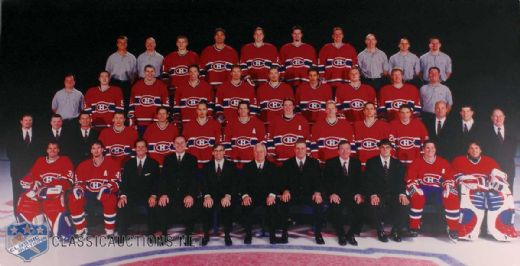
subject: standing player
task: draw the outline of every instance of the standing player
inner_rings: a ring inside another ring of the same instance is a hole
[[[176,39],[177,50],[167,55],[164,59],[162,67],[162,71],[163,75],[169,76],[169,88],[173,91],[177,89],[180,85],[185,83],[188,79],[188,67],[192,65],[199,65],[199,58],[198,54],[194,52],[187,49],[188,45],[188,38],[182,35],[178,35]]]
[[[120,112],[124,112],[124,103],[121,88],[109,85],[110,77],[110,73],[107,71],[101,71],[98,78],[100,85],[98,86],[89,88],[85,94],[84,103],[84,111],[90,114],[92,118],[92,123],[94,128],[101,129],[111,126],[113,115],[116,111]]]
[[[412,115],[410,107],[406,105],[402,105],[399,109],[399,120],[395,120],[390,123],[390,140],[394,143],[396,152],[394,156],[406,165],[410,163],[417,158],[420,157],[422,144],[429,138],[427,130],[423,123],[420,120],[412,118]]]
[[[204,102],[198,102],[196,111],[197,118],[185,124],[183,131],[183,134],[187,141],[187,151],[198,159],[199,166],[211,160],[212,156],[212,148],[215,144],[220,143],[222,139],[221,134],[221,128],[219,123],[215,120],[208,117],[208,105]]]
[[[215,44],[205,48],[201,53],[200,64],[202,75],[205,76],[207,82],[212,86],[218,86],[227,80],[232,66],[239,63],[239,58],[235,49],[225,44],[226,33],[223,28],[216,28],[214,36]]]
[[[339,84],[341,84],[349,82],[349,70],[358,64],[357,59],[357,53],[351,44],[343,42],[344,35],[342,27],[334,27],[332,31],[332,36],[333,42],[325,45],[320,49],[318,63],[320,71],[327,83],[331,86],[337,88]]]
[[[300,110],[307,120],[312,124],[322,119],[325,115],[325,105],[327,101],[332,100],[332,91],[331,87],[327,84],[320,81],[318,71],[315,69],[309,69],[308,71],[309,83],[302,83],[297,87],[295,98]]]
[[[292,43],[288,43],[282,46],[280,50],[280,58],[281,70],[284,81],[286,82],[294,88],[301,84],[303,81],[308,82],[307,75],[307,71],[317,65],[316,56],[316,52],[313,46],[302,42],[303,30],[300,26],[294,26],[291,31]]]
[[[318,121],[312,128],[311,140],[312,142],[311,154],[313,157],[318,159],[323,163],[329,159],[337,156],[338,143],[345,141],[349,143],[351,147],[352,153],[355,153],[354,131],[351,125],[344,119],[337,118],[337,109],[335,101],[328,101],[326,104],[326,117]]]
[[[113,125],[111,128],[107,128],[102,131],[99,136],[99,140],[104,144],[106,149],[105,152],[106,156],[114,159],[118,163],[120,167],[123,167],[124,162],[129,159],[133,153],[132,150],[135,142],[138,138],[138,133],[134,128],[130,127],[125,127],[124,122],[125,122],[124,113],[115,113],[113,117]]]
[[[424,206],[427,200],[437,199],[441,199],[444,206],[449,238],[455,241],[458,239],[459,221],[459,198],[457,190],[454,180],[454,173],[449,162],[441,157],[436,156],[436,148],[434,143],[430,141],[426,141],[424,145],[424,156],[416,158],[408,167],[405,180],[407,185],[406,192],[410,199],[410,220],[409,224],[411,237],[416,237],[420,228],[422,215]]]
[[[391,72],[391,76],[392,84],[386,85],[382,87],[379,96],[379,111],[382,117],[385,117],[389,121],[396,119],[400,106],[405,105],[409,106],[415,115],[419,115],[421,111],[421,103],[418,89],[413,85],[407,83],[403,83],[403,73],[401,69],[393,69]]]
[[[378,120],[377,117],[376,107],[374,103],[368,102],[364,107],[363,112],[364,116],[364,120],[354,122],[354,130],[357,154],[362,166],[365,166],[367,160],[380,154],[379,144],[382,139],[389,139],[390,135],[389,124],[382,120]]]
[[[294,147],[297,142],[308,142],[310,133],[309,130],[308,121],[300,114],[295,114],[294,111],[295,106],[293,99],[285,99],[283,103],[283,115],[274,119],[268,127],[268,151],[278,162],[282,162],[294,156]]]
[[[289,98],[294,99],[294,94],[292,89],[288,84],[284,83],[279,80],[280,75],[277,67],[271,67],[269,71],[269,82],[266,83],[259,86],[257,90],[257,96],[256,98],[260,108],[260,116],[263,121],[268,123],[277,117],[283,114],[282,106],[283,104],[283,100]]]
[[[178,134],[178,129],[173,123],[169,123],[168,120],[169,113],[167,107],[158,107],[155,113],[156,119],[158,121],[148,126],[142,138],[148,143],[148,153],[151,158],[157,161],[161,168],[163,163],[165,156],[174,152],[174,146],[173,141]]]
[[[217,89],[215,101],[215,107],[217,114],[217,119],[222,122],[225,120],[234,120],[237,116],[238,104],[243,101],[250,103],[251,113],[256,115],[258,111],[258,107],[256,103],[254,88],[249,82],[246,82],[241,79],[241,69],[239,65],[234,65],[231,70],[231,80],[227,81],[218,87]]]
[[[254,42],[244,45],[241,50],[240,56],[240,63],[245,75],[247,79],[249,79],[256,85],[267,82],[268,80],[269,69],[272,67],[279,67],[279,58],[277,48],[273,45],[269,43],[265,43],[264,40],[265,35],[263,28],[259,27],[256,27],[253,34]]]
[[[229,122],[225,129],[224,140],[224,144],[230,156],[230,159],[236,163],[247,163],[253,160],[253,150],[256,144],[265,142],[265,131],[264,124],[257,118],[249,114],[250,111],[248,102],[241,102],[239,105],[238,114],[238,118],[229,121]]]
[[[188,81],[179,85],[175,93],[174,112],[177,117],[180,113],[183,122],[188,122],[195,118],[196,118],[196,110],[197,104],[201,101],[205,101],[208,105],[211,114],[213,107],[213,92],[211,86],[203,80],[199,80],[199,67],[195,65],[190,66],[188,71],[189,75]]]
[[[109,236],[114,234],[116,215],[117,193],[119,189],[119,182],[121,181],[120,172],[121,167],[120,163],[108,157],[103,156],[103,152],[104,148],[102,142],[94,142],[91,147],[92,158],[81,163],[76,170],[73,190],[68,197],[68,205],[71,213],[71,217],[76,229],[76,235],[83,236],[87,234],[87,224],[85,212],[85,204],[94,200],[100,201],[103,207],[104,223],[105,233]]]
[[[349,74],[350,83],[346,84],[339,84],[336,90],[335,97],[339,109],[349,122],[354,122],[363,120],[363,111],[364,107],[368,102],[377,103],[375,90],[369,85],[360,83],[360,73],[359,69],[354,67],[350,69]]]

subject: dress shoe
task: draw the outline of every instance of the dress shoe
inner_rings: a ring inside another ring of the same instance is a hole
[[[338,238],[338,242],[340,246],[345,246],[347,243],[346,237],[343,235],[339,235]]]
[[[226,234],[224,239],[225,243],[226,246],[230,246],[232,245],[232,241],[230,236],[228,235],[230,234]]]
[[[351,245],[356,246],[358,245],[358,243],[355,238],[354,234],[347,234],[346,237],[347,242]]]
[[[397,232],[392,232],[391,237],[393,241],[397,242],[401,242],[402,240],[400,234]]]
[[[252,233],[250,232],[246,232],[246,234],[244,240],[244,244],[248,244],[248,245],[252,243]]]
[[[388,238],[384,231],[378,231],[377,234],[378,240],[382,242],[388,242]]]
[[[201,244],[202,246],[206,246],[208,243],[210,239],[210,238],[209,234],[205,233],[202,239]]]
[[[283,244],[287,244],[288,242],[288,232],[284,230],[282,233],[281,237],[278,239],[278,243]]]
[[[269,236],[269,243],[272,244],[277,244],[278,242],[275,234],[273,234]]]
[[[317,233],[316,232],[315,237],[316,244],[321,245],[325,244],[325,242],[323,238],[321,233]]]

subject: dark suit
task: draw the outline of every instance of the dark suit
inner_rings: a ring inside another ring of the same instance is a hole
[[[137,159],[133,158],[126,162],[124,166],[120,188],[119,195],[126,195],[127,203],[123,208],[118,209],[117,220],[117,224],[120,235],[126,235],[129,225],[134,221],[137,208],[142,208],[146,210],[148,233],[153,234],[156,229],[156,225],[155,208],[150,208],[148,202],[149,197],[153,195],[157,196],[158,182],[159,182],[160,172],[159,166],[157,162],[148,156],[147,156],[142,167],[141,173],[139,173],[137,165]]]
[[[66,146],[67,146],[67,142],[66,141],[69,137],[70,132],[62,127],[60,134],[58,138],[56,138],[54,130],[55,129],[49,128],[44,131],[43,134],[44,141],[43,150],[42,152],[45,152],[46,146],[49,142],[57,142],[60,148],[60,154],[68,156]]]
[[[237,194],[241,197],[247,194],[252,198],[252,206],[241,206],[243,221],[246,232],[250,232],[254,220],[253,213],[257,208],[265,208],[266,215],[265,219],[270,232],[273,233],[279,225],[280,223],[278,215],[279,209],[279,198],[276,199],[276,203],[270,206],[266,206],[266,200],[270,193],[277,195],[281,194],[280,184],[281,176],[278,168],[272,163],[266,160],[264,161],[262,170],[258,170],[255,160],[245,165],[242,171],[239,188]]]
[[[435,142],[436,146],[437,154],[443,158],[447,158],[450,153],[450,141],[452,137],[451,131],[453,127],[453,122],[451,118],[447,117],[442,126],[442,128],[438,134],[437,134],[436,130],[437,126],[435,114],[433,117],[423,118],[423,122],[428,131],[429,139]]]
[[[6,148],[7,156],[10,161],[10,169],[13,194],[13,209],[16,207],[19,197],[23,190],[20,184],[20,180],[29,172],[36,159],[40,156],[46,154],[42,152],[42,137],[33,127],[31,140],[28,145],[24,140],[23,132],[21,128],[9,132],[6,138]]]
[[[392,231],[399,233],[406,224],[408,210],[408,206],[404,206],[398,201],[401,194],[405,195],[405,166],[397,159],[393,158],[389,158],[388,173],[386,176],[383,164],[380,156],[375,156],[367,161],[365,172],[365,185],[366,197],[372,218],[372,223],[374,228],[379,231],[383,231],[383,219],[385,211],[389,215],[393,227]],[[372,195],[377,195],[380,200],[379,205],[373,206],[370,201]]]
[[[216,164],[215,159],[203,165],[203,183],[201,189],[203,197],[202,202],[207,195],[210,195],[214,202],[212,208],[208,208],[202,207],[204,211],[204,218],[203,227],[205,233],[209,232],[213,218],[214,212],[220,210],[222,223],[224,226],[224,230],[227,235],[232,229],[233,211],[236,195],[235,193],[234,195],[236,178],[236,168],[233,162],[225,160],[221,169],[221,173],[219,175],[216,170]],[[221,200],[226,194],[231,196],[232,205],[224,209],[221,205]]]
[[[502,170],[508,174],[508,182],[509,182],[511,191],[513,192],[515,172],[515,165],[514,158],[516,154],[518,139],[517,134],[520,132],[510,124],[506,124],[502,130],[504,138],[503,142],[500,141],[494,129],[493,125],[488,125],[482,129],[480,137],[483,153],[495,159],[500,166]]]
[[[311,157],[307,156],[303,165],[303,169],[300,169],[296,157],[290,158],[283,163],[282,170],[283,182],[281,191],[289,190],[292,199],[287,203],[282,203],[282,221],[287,221],[290,208],[299,205],[310,206],[313,208],[314,224],[315,233],[321,233],[321,229],[323,222],[323,203],[317,204],[312,200],[312,196],[316,192],[323,194],[322,181],[322,175],[319,161]],[[287,229],[287,222],[282,225],[284,230]]]
[[[159,196],[166,195],[170,198],[170,203],[164,207],[159,206],[158,210],[160,221],[161,230],[165,233],[169,225],[174,217],[181,217],[183,218],[187,234],[192,234],[196,211],[196,204],[197,196],[199,195],[197,185],[197,158],[189,153],[185,152],[181,162],[178,161],[176,152],[165,157],[161,173],[160,184],[158,191]],[[183,199],[187,196],[191,196],[195,202],[191,208],[185,208],[184,206]],[[178,209],[181,214],[177,216],[171,214]]]
[[[99,133],[91,127],[87,138],[83,137],[84,133],[79,126],[74,126],[69,128],[68,134],[65,137],[65,146],[62,148],[72,161],[76,166],[81,162],[90,158],[91,156],[91,144],[98,140]]]
[[[479,135],[480,135],[479,131],[481,130],[481,125],[474,121],[473,125],[472,125],[471,129],[468,129],[468,133],[464,133],[463,126],[463,122],[461,119],[457,119],[456,122],[451,124],[449,142],[450,149],[450,153],[447,159],[453,159],[458,156],[467,154],[468,146],[471,141],[475,141],[479,139]]]
[[[362,205],[358,205],[354,200],[354,196],[357,194],[364,195],[362,184],[362,179],[361,164],[359,160],[354,158],[349,158],[348,170],[348,174],[345,176],[339,157],[328,159],[324,169],[324,179],[328,196],[336,193],[341,199],[340,204],[330,204],[331,220],[338,235],[344,234],[342,215],[341,216],[343,208],[347,208],[349,212],[350,224],[350,229],[348,234],[359,234],[362,226],[362,221],[361,217],[362,213]]]

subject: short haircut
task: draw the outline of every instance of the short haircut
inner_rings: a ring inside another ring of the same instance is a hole
[[[342,32],[343,34],[343,28],[338,26],[334,27],[333,26],[332,33],[333,33],[338,30]]]
[[[292,98],[285,98],[283,99],[283,103],[284,105],[286,101],[290,101],[294,106],[295,104],[295,100]]]
[[[124,40],[128,41],[128,40],[127,36],[121,35],[119,36],[118,36],[116,40]]]
[[[349,69],[349,73],[353,71],[356,71],[361,72],[359,68],[360,67],[355,66]]]
[[[366,102],[364,105],[364,109],[363,107],[364,110],[367,106],[368,105],[373,105],[375,109],[376,105],[374,102],[368,101],[370,102]]]
[[[104,149],[105,147],[102,141],[98,140],[94,141],[90,146],[91,148],[95,145],[97,145]]]
[[[114,118],[116,115],[122,115],[124,119],[125,117],[125,115],[123,111],[117,110],[116,110],[113,115]]]
[[[72,73],[66,73],[64,77],[64,78],[71,77],[74,79],[75,79],[75,75]]]
[[[261,32],[265,34],[265,32],[263,28],[259,26],[257,26],[254,30],[254,32],[259,31],[263,31]]]
[[[208,102],[205,100],[201,100],[197,103],[197,107],[200,105],[205,105],[207,109],[208,107]]]
[[[295,142],[295,146],[299,144],[302,144],[306,146],[307,148],[307,143],[305,139],[301,138],[299,139]]]
[[[241,70],[242,70],[241,66],[237,64],[233,64],[235,65],[232,65],[231,70],[233,70],[233,69],[237,68]]]
[[[174,142],[175,141],[180,138],[181,138],[185,141],[186,141],[186,137],[183,135],[178,135],[174,138]]]
[[[79,115],[78,118],[82,116],[82,115],[86,115],[90,116],[90,113],[86,112],[88,111],[82,110]]]
[[[366,35],[365,38],[366,39],[370,38],[368,37],[374,37],[372,38],[377,39],[375,35],[376,34],[370,33]]]
[[[60,146],[58,142],[56,141],[50,141],[47,143],[47,147],[50,145],[56,145],[59,149],[60,147]]]
[[[343,145],[348,144],[348,147],[351,148],[350,145],[350,143],[349,142],[345,140],[341,140],[341,142],[340,140],[337,146],[338,148],[342,146]]]
[[[470,140],[468,143],[467,148],[468,148],[472,145],[474,145],[472,144],[479,146],[482,150],[481,144],[476,140]]]
[[[424,147],[428,144],[433,144],[436,148],[436,144],[435,141],[434,141],[430,139],[426,140],[423,142],[423,147]]]
[[[399,107],[399,111],[401,111],[403,109],[407,109],[411,111],[412,111],[412,108],[407,104],[403,104]]]
[[[148,146],[148,142],[144,139],[140,138],[141,139],[137,139],[134,143],[134,147],[136,147],[138,143],[142,142],[145,143],[146,148]]]
[[[200,73],[200,69],[199,65],[195,64],[193,64],[189,66],[188,69],[196,68],[198,72],[199,71]]]
[[[180,39],[184,39],[188,41],[188,37],[184,35],[179,35],[176,37],[176,41],[178,41]]]
[[[213,145],[212,150],[216,150],[218,147],[222,147],[225,151],[225,147],[223,143],[217,143]]]
[[[437,36],[433,36],[429,38],[429,42],[432,42],[434,40],[438,40],[440,42],[441,41],[439,37]]]
[[[55,118],[63,119],[61,115],[56,113],[55,113],[51,115],[51,121],[54,117]]]
[[[300,25],[296,25],[291,28],[291,33],[292,33],[296,30],[300,30],[303,34],[303,29]]]
[[[216,27],[218,28],[215,28],[214,32],[215,36],[218,32],[222,32],[225,36],[226,35],[226,31],[225,29],[221,27]]]
[[[333,100],[327,100],[325,106],[327,107],[329,105],[334,105],[334,107],[337,107],[337,103]]]
[[[383,138],[385,139],[381,139],[378,144],[378,147],[380,147],[384,145],[392,146],[392,145],[391,141],[387,138]]]
[[[250,105],[249,101],[241,100],[238,105],[239,108],[241,106],[239,105],[244,105],[244,104],[246,105],[248,109],[250,109]]]
[[[448,104],[445,100],[440,100],[436,102],[435,101],[435,106],[439,105],[440,104],[444,104],[447,108]]]
[[[313,67],[312,67],[307,70],[307,74],[310,74],[312,72],[316,72],[319,76],[319,72],[317,68]]]
[[[440,69],[438,67],[434,66],[432,68],[431,66],[428,70],[428,73],[433,70],[438,70],[436,71],[440,73]]]
[[[403,70],[400,68],[394,68],[391,70],[391,74],[395,73],[396,72],[401,72],[399,73],[403,74]]]
[[[271,70],[275,70],[279,71],[279,66],[273,65],[268,69]]]
[[[23,118],[28,117],[33,118],[33,115],[29,113],[24,113],[20,116],[20,120],[23,120]]]
[[[464,108],[468,108],[472,111],[474,112],[474,109],[472,105],[468,104],[462,104],[461,106],[461,110]]]
[[[101,75],[101,74],[106,73],[107,73],[109,77],[109,79],[111,75],[109,71],[105,70],[101,70],[103,71],[100,71],[98,77],[102,76]]]
[[[156,108],[156,112],[154,113],[158,114],[161,110],[165,110],[168,114],[169,112],[169,111],[167,107],[163,106],[160,106]]]
[[[144,70],[148,69],[146,68],[151,68],[155,71],[156,70],[154,66],[149,64],[147,64],[146,66],[145,64]]]

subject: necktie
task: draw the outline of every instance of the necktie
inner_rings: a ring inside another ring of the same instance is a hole
[[[31,141],[30,138],[29,131],[27,130],[24,137],[24,142],[27,144],[25,145],[29,145]]]
[[[347,162],[344,162],[343,165],[343,172],[344,176],[348,176],[348,171]]]
[[[220,177],[222,174],[222,170],[220,164],[218,164],[217,167],[216,171],[216,175]]]
[[[84,130],[84,138],[87,139],[88,137],[88,131],[86,130]]]
[[[178,158],[177,163],[180,164],[181,164],[182,159],[181,155],[178,155]]]
[[[139,176],[143,175],[142,174],[143,167],[142,162],[142,160],[139,160],[139,163],[137,167],[137,171]]]
[[[299,164],[299,168],[300,172],[303,172],[304,165],[302,160],[301,162],[300,160]]]
[[[60,137],[59,130],[55,130],[55,137],[57,141]]]
[[[388,176],[389,172],[389,169],[387,161],[384,161],[384,167],[383,165],[384,169],[384,172],[385,176]]]
[[[464,134],[468,134],[469,132],[467,125],[467,124],[464,123],[463,128],[463,130]]]
[[[442,130],[442,124],[440,120],[438,120],[437,127],[437,135],[439,135],[441,130]]]
[[[261,171],[262,169],[262,164],[260,164],[262,163],[258,164],[258,170]]]
[[[502,134],[501,129],[499,126],[497,130],[497,135],[501,144],[504,142],[504,138]]]

